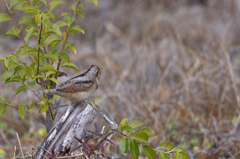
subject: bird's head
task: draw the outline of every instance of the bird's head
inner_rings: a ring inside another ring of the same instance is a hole
[[[91,74],[89,75],[96,78],[96,80],[99,80],[101,75],[101,72],[102,68],[99,68],[99,67],[95,65],[91,65],[89,69],[88,74]]]

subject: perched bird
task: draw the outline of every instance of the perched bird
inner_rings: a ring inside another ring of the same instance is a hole
[[[79,102],[84,101],[93,95],[93,94],[97,89],[99,84],[99,80],[101,75],[101,71],[102,69],[95,65],[91,65],[89,69],[85,72],[84,73],[74,77],[60,84],[56,89],[51,89],[38,91],[35,93],[44,95],[49,94],[47,95],[55,94],[66,98],[72,102]]]

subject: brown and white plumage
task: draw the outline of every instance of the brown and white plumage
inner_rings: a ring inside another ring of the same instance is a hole
[[[52,89],[40,91],[36,92],[39,94],[45,94],[43,95],[50,94],[55,94],[64,97],[73,102],[78,102],[83,101],[87,99],[97,90],[101,73],[101,69],[97,66],[95,65],[91,65],[89,69],[85,72],[84,73],[74,77],[60,84],[56,89]]]

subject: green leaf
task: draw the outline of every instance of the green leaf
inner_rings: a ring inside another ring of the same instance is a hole
[[[26,110],[27,106],[25,105],[21,105],[18,109],[18,111],[22,119],[25,117],[27,109]]]
[[[70,46],[67,48],[71,49],[76,55],[76,51],[77,51],[75,47],[74,46]]]
[[[50,103],[54,104],[54,100],[52,99],[51,99],[47,101],[49,102],[47,103]]]
[[[170,159],[170,156],[168,154],[161,152],[159,156],[159,159]]]
[[[46,102],[44,101],[42,101],[36,104],[46,105]]]
[[[55,97],[55,98],[57,102],[60,98],[61,97],[55,94],[52,95]]]
[[[146,127],[144,128],[143,128],[139,131],[147,133],[149,135],[154,135],[156,133],[154,131]]]
[[[36,25],[35,20],[33,17],[27,16],[25,16],[21,18],[19,22],[19,24],[25,24],[32,25]]]
[[[2,102],[7,103],[7,102],[6,98],[2,97],[0,97],[0,102]]]
[[[57,73],[54,71],[48,71],[46,74],[46,79],[49,75]]]
[[[42,22],[43,26],[43,32],[46,33],[50,30],[50,22],[48,18],[45,19],[44,18]]]
[[[76,13],[82,17],[83,19],[84,17],[84,15],[81,11],[77,10]]]
[[[66,63],[65,63],[60,66],[62,67],[68,67],[74,69],[79,72],[79,71],[76,65],[72,63],[69,65]]]
[[[70,32],[68,33],[71,33],[75,31],[81,32],[81,33],[85,34],[84,30],[79,27],[79,25],[74,25],[76,26],[71,26],[68,31]]]
[[[53,0],[50,2],[50,6],[49,9],[50,7],[50,12],[60,5],[64,3],[62,0]]]
[[[0,22],[2,22],[12,20],[10,16],[8,14],[4,13],[0,13]]]
[[[47,6],[46,1],[47,0],[34,0],[34,1],[43,3],[44,4]]]
[[[23,3],[19,3],[21,4],[17,4],[14,8],[13,11],[18,10],[24,11],[26,10],[22,7],[23,5]]]
[[[63,21],[58,21],[54,24],[58,25],[58,27],[62,27],[67,25],[67,23]]]
[[[33,88],[36,82],[36,80],[33,80],[27,84],[32,88]]]
[[[26,0],[11,0],[10,7],[10,8],[14,5],[22,2],[26,2]]]
[[[98,2],[98,0],[88,0],[97,6]]]
[[[44,66],[39,69],[39,73],[50,71],[55,71],[56,72],[57,71],[55,67],[54,66],[49,64],[45,64]]]
[[[20,33],[16,27],[13,27],[13,28],[7,31],[2,37],[3,38],[7,36],[12,35],[19,37],[20,37],[19,34]]]
[[[128,125],[132,127],[133,128],[135,128],[143,125],[142,122],[141,122],[137,120],[132,120],[134,121],[131,121]]]
[[[59,26],[56,24],[51,24],[52,31],[59,36],[61,36],[61,32]]]
[[[135,132],[133,128],[127,125],[124,125],[121,129],[121,131],[124,131]]]
[[[139,133],[135,133],[131,138],[135,139],[141,142],[148,142],[148,138],[149,138],[148,134],[147,134],[144,132],[137,132]]]
[[[164,149],[168,149],[171,150],[175,147],[172,145],[173,144],[167,141],[166,141],[162,143],[161,143],[158,148]]]
[[[41,75],[38,75],[36,76],[32,79],[43,78],[43,79],[45,78]]]
[[[71,27],[69,26],[73,23],[71,23],[72,19],[71,20],[72,17],[70,13],[62,13],[61,16],[63,16],[66,21],[68,26]]]
[[[157,155],[156,157],[156,152],[155,151],[151,146],[147,145],[143,145],[142,147],[144,152],[148,158],[149,159],[156,159]]]
[[[124,120],[123,118],[121,122],[120,123],[120,128],[121,128],[127,124],[128,123],[128,119],[126,117]]]
[[[49,36],[45,41],[45,46],[46,46],[53,42],[57,41],[61,41],[61,38],[60,37],[56,35],[51,35],[53,36]]]
[[[170,151],[174,152],[178,152],[182,151],[186,153],[186,151],[181,147],[175,147]]]
[[[30,104],[29,109],[30,110],[31,110],[35,108],[35,105],[34,104]]]
[[[71,59],[68,53],[64,52],[61,56],[64,61],[69,65],[71,64]]]
[[[50,60],[58,62],[58,60],[57,56],[56,56],[53,54],[45,54],[43,57],[43,59],[50,59]]]
[[[1,107],[0,105],[0,117],[6,112],[7,108],[7,106],[6,105],[2,105]]]
[[[22,4],[22,7],[25,11],[30,8],[33,8],[30,3],[31,2],[26,2]]]
[[[7,58],[1,57],[0,56],[0,61],[5,61],[6,59]]]
[[[74,11],[76,7],[76,5],[75,4],[71,4],[69,8],[70,9],[72,9]]]
[[[50,13],[45,13],[44,16],[44,18],[52,18],[50,19],[55,20],[55,18],[54,14]]]
[[[119,143],[119,147],[122,153],[127,153],[128,152],[129,144],[129,139],[127,138],[122,138]]]
[[[54,78],[49,78],[46,80],[50,80],[57,84],[58,84],[58,81]]]
[[[26,14],[33,14],[37,15],[38,13],[38,11],[36,9],[30,8],[26,10],[25,13]]]
[[[24,39],[26,42],[27,44],[29,39],[29,38],[35,34],[33,33],[38,33],[37,29],[36,28],[32,26],[28,26],[26,29],[27,33]]]
[[[133,158],[134,159],[138,159],[139,157],[139,148],[138,143],[134,140],[130,140],[130,151],[131,155]]]
[[[36,48],[28,47],[30,46],[27,46],[23,47],[19,53],[18,52],[17,56],[27,55],[29,53],[37,53],[38,50]]]
[[[40,109],[40,112],[44,112],[48,110],[48,106],[46,105],[42,105]]]
[[[16,95],[20,92],[26,89],[27,89],[29,88],[25,85],[23,85],[19,87],[16,92]]]
[[[189,159],[189,157],[187,153],[183,151],[180,151],[176,153],[174,157],[174,159]]]
[[[1,80],[2,81],[4,81],[8,79],[13,76],[14,72],[8,71],[4,73],[3,74]]]

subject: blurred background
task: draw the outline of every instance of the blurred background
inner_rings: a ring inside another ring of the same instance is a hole
[[[239,125],[240,101],[239,95],[240,77],[240,0],[234,0],[113,0],[99,0],[98,7],[87,1],[83,0],[85,18],[78,17],[78,25],[85,30],[85,35],[77,33],[74,37],[70,36],[70,40],[78,50],[76,55],[69,50],[72,62],[77,65],[81,74],[92,64],[97,65],[103,69],[99,88],[89,101],[96,100],[101,107],[107,109],[118,124],[124,117],[130,120],[139,120],[154,130],[155,134],[150,139],[150,143],[154,148],[164,141],[170,141],[176,146],[181,146],[185,148],[191,158],[205,159],[210,158],[232,158],[239,159],[240,141]],[[23,121],[17,111],[9,107],[6,112],[0,119],[0,148],[8,154],[9,150],[7,140],[14,146],[18,146],[15,130],[19,133],[23,148],[30,151],[33,146],[38,146],[46,135],[42,124],[27,115]],[[23,104],[39,103],[39,101],[31,91],[22,92],[15,96],[15,92],[20,85],[19,83],[4,84],[0,81],[0,95],[12,101],[12,105],[17,107]],[[12,36],[8,36],[0,40],[0,58],[15,52],[22,44],[21,40]],[[59,83],[80,73],[68,68],[62,70],[67,73],[69,77],[62,77],[58,79]],[[0,32],[1,36],[14,25],[9,21],[0,24]],[[38,113],[39,106],[30,112],[43,121],[45,120],[45,113]],[[66,5],[58,6],[62,12],[70,12],[69,7],[71,1],[65,1]],[[17,22],[22,17],[23,12],[15,10],[14,15]],[[0,1],[0,12],[9,13],[4,3]],[[100,125],[105,125],[104,121],[99,116],[94,120]],[[0,62],[0,76],[5,72],[3,62]],[[29,45],[36,46],[36,38],[29,41]],[[56,21],[63,18],[57,12]],[[59,113],[59,117],[67,107],[63,107]],[[69,104],[68,100],[63,100],[62,104]],[[22,35],[27,34],[23,28]],[[36,85],[35,90],[40,89]]]

